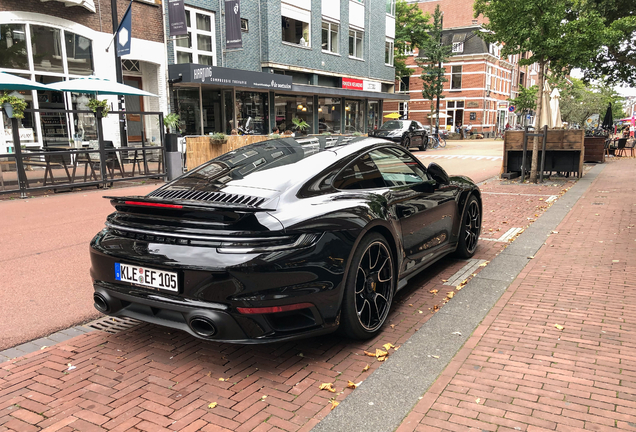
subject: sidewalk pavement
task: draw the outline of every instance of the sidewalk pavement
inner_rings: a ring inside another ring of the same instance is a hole
[[[362,343],[330,335],[305,341],[258,346],[240,346],[200,341],[180,332],[144,324],[113,335],[95,331],[0,365],[0,430],[179,430],[296,431],[393,430],[397,427],[406,430],[532,430],[538,422],[554,422],[544,430],[567,430],[570,412],[596,418],[619,418],[636,424],[636,419],[628,419],[636,397],[632,383],[636,368],[629,358],[634,349],[627,339],[634,327],[628,315],[634,300],[625,289],[631,283],[624,260],[633,249],[624,247],[635,237],[628,235],[633,200],[628,178],[635,164],[632,158],[595,167],[594,173],[605,169],[573,212],[568,211],[589,185],[592,176],[585,178],[548,208],[568,187],[484,184],[484,239],[473,262],[445,259],[400,291],[385,330],[376,339]],[[389,342],[402,347],[383,364],[363,354]],[[460,291],[448,283],[474,273],[478,274]],[[532,260],[528,251],[540,249],[552,229],[557,231]],[[322,382],[333,382],[337,393],[317,389]],[[574,286],[585,286],[584,296],[574,296]],[[345,387],[348,380],[362,384],[354,390]],[[417,376],[400,373],[417,365]],[[520,236],[507,248],[506,236]],[[519,235],[519,230],[538,217],[536,222]],[[590,421],[590,430],[607,423]],[[331,412],[331,401],[343,402]],[[492,260],[487,267],[478,267],[485,260]],[[560,414],[545,420],[557,408]],[[619,262],[605,263],[613,255]],[[386,413],[386,421],[375,421]],[[566,214],[561,227],[555,228]]]

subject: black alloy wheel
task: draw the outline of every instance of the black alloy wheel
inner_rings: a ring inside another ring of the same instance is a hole
[[[393,259],[390,248],[384,237],[375,232],[363,238],[353,258],[348,276],[343,303],[343,324],[342,329],[347,336],[357,339],[367,339],[376,335],[386,320],[390,309],[394,292],[395,282]]]
[[[471,196],[468,200],[465,210],[461,226],[461,230],[459,234],[459,240],[456,255],[463,258],[469,258],[473,256],[476,250],[479,236],[481,231],[481,215],[479,203],[475,196]]]
[[[405,149],[409,149],[410,147],[410,139],[409,137],[405,137],[402,142],[402,144]]]

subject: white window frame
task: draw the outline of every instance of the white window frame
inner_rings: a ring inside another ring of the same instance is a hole
[[[386,0],[386,9],[387,9],[386,13],[388,16],[395,17],[396,15],[396,0]]]
[[[215,13],[185,6],[185,10],[190,12],[190,27],[186,27],[190,35],[191,47],[189,48],[177,46],[176,40],[173,40],[174,62],[178,64],[178,52],[183,52],[192,54],[192,63],[197,64],[199,63],[199,55],[211,56],[212,58],[213,66],[217,66],[216,45],[215,29],[216,25],[215,18]],[[211,31],[199,30],[196,27],[196,14],[201,14],[210,18],[211,26]],[[204,51],[198,49],[198,45],[197,34],[211,37],[212,43],[212,51]],[[187,36],[179,36],[183,38]]]
[[[394,65],[394,40],[389,38],[386,38],[385,43],[385,65],[393,67]],[[389,51],[389,63],[386,63],[386,54],[387,48]]]
[[[455,65],[451,66],[451,73],[450,86],[450,90],[461,90],[462,88],[462,79],[463,69],[462,65]],[[453,72],[453,68],[460,68],[460,72],[458,73],[460,77],[460,83],[458,88],[454,88],[453,85],[453,76],[458,74],[455,72]]]
[[[352,37],[351,36],[350,32],[354,32],[354,54],[349,53],[349,57],[356,59],[363,60],[364,46],[364,31],[353,27],[349,27],[349,31],[348,38]],[[355,43],[359,35],[362,42],[361,51],[363,52],[359,53],[357,51],[357,44]],[[349,50],[349,44],[347,44],[347,53]],[[346,40],[349,42],[349,39]]]
[[[463,53],[464,49],[464,42],[453,42],[452,45],[452,53]]]
[[[281,42],[288,45],[306,48],[311,48],[312,34],[312,28],[311,11],[302,8],[292,4],[283,2],[281,5],[281,17],[290,19],[307,24],[308,38],[305,42],[306,46],[300,43],[290,42],[283,39],[283,35],[281,33]],[[303,40],[305,35],[300,35]]]
[[[328,20],[323,17],[321,25],[321,48],[322,46],[322,32],[323,28],[322,25],[327,24],[328,26],[328,34],[327,49],[322,49],[323,52],[333,54],[339,54],[340,49],[339,45],[336,50],[333,50],[331,41],[332,41],[331,35],[333,26],[337,26],[336,36],[337,41],[338,39],[338,46],[340,41],[340,27],[341,27],[339,23]]]

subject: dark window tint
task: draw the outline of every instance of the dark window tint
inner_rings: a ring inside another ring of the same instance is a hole
[[[334,182],[334,186],[338,189],[347,190],[381,188],[386,187],[381,174],[369,154],[365,154],[347,167],[343,171]]]
[[[0,27],[0,67],[4,68],[19,69],[29,69],[28,63],[26,41],[25,26],[22,24],[2,24]]]
[[[398,149],[390,148],[375,150],[370,153],[371,158],[379,171],[384,181],[388,187],[402,186],[420,183],[427,179],[426,174],[417,161],[407,154]]]

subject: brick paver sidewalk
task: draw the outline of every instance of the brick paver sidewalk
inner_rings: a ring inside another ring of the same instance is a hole
[[[535,257],[521,273],[435,383],[414,408],[399,428],[399,432],[416,431],[559,431],[568,432],[583,431],[636,430],[636,240],[636,199],[633,178],[636,160],[628,159],[609,163]]]

